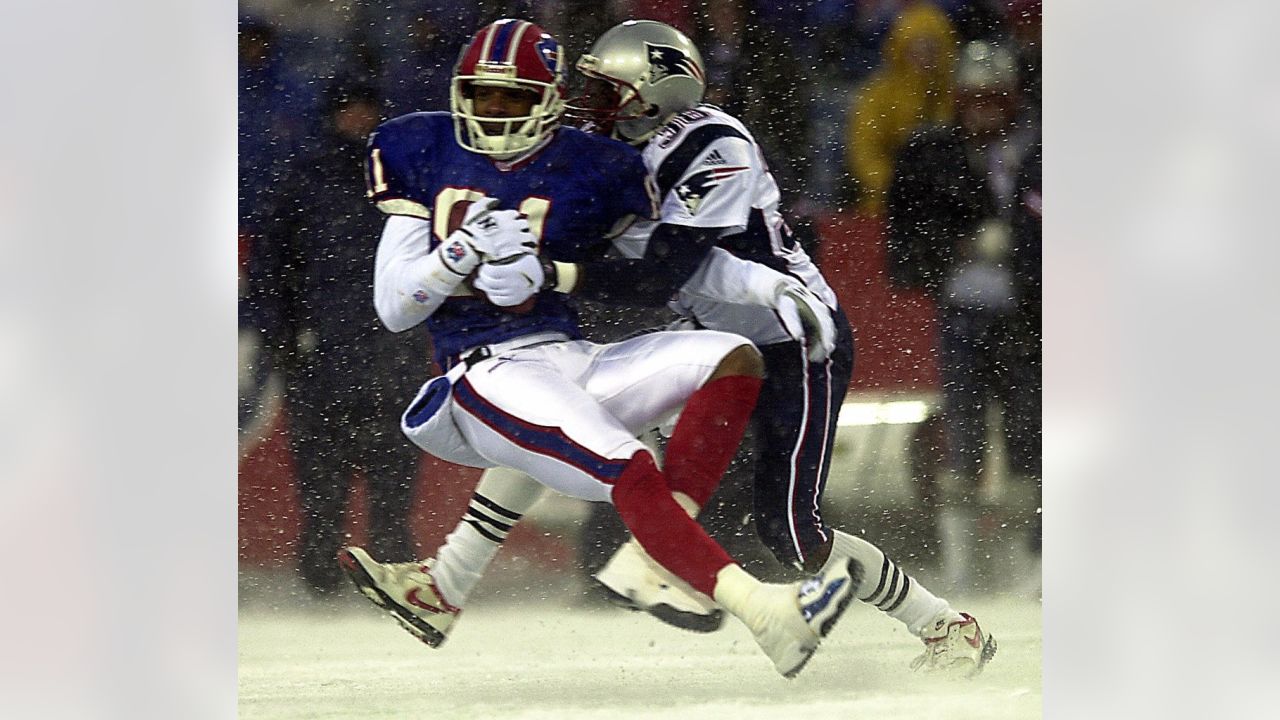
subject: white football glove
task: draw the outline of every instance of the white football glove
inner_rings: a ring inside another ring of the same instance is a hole
[[[775,290],[775,307],[783,321],[784,328],[794,340],[804,342],[807,347],[807,357],[810,362],[821,362],[826,360],[834,349],[836,332],[835,325],[830,308],[799,282],[790,279],[784,282],[779,282]]]
[[[461,226],[447,237],[436,250],[445,266],[451,271],[462,277],[469,275],[485,260],[491,258],[505,258],[518,254],[535,252],[537,245],[528,225],[527,218],[516,211],[497,209],[498,200],[491,198],[482,198],[469,206]]]
[[[538,256],[525,253],[493,261],[484,262],[480,267],[473,285],[476,290],[483,292],[490,302],[501,307],[512,307],[525,302],[542,290],[546,279],[546,272]]]

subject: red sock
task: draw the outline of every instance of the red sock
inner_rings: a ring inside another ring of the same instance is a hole
[[[689,495],[701,508],[709,500],[736,453],[757,399],[762,382],[761,378],[733,374],[711,381],[691,395],[682,412],[667,446],[664,469],[671,489]]]
[[[662,474],[649,453],[641,452],[634,455],[613,488],[612,501],[620,516],[637,541],[655,561],[709,597],[713,595],[718,572],[734,561],[674,500]]]

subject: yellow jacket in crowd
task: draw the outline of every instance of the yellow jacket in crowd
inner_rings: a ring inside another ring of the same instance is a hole
[[[881,63],[854,97],[846,130],[845,164],[855,180],[858,210],[879,215],[883,213],[886,193],[892,174],[894,157],[911,132],[922,125],[947,123],[951,120],[953,108],[952,75],[958,44],[956,33],[944,12],[931,2],[914,0],[903,9],[884,42]]]

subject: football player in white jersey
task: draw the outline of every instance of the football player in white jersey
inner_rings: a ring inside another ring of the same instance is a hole
[[[706,78],[700,54],[688,38],[672,27],[654,21],[627,21],[607,31],[576,64],[588,81],[584,96],[570,103],[570,110],[585,126],[638,146],[659,195],[660,218],[633,225],[613,241],[616,250],[641,269],[660,263],[665,274],[637,273],[644,281],[621,280],[617,272],[589,262],[573,265],[574,282],[567,285],[548,262],[542,284],[614,304],[668,305],[682,315],[686,326],[737,333],[752,340],[764,356],[766,371],[754,418],[757,430],[754,515],[760,537],[781,562],[809,572],[852,560],[866,568],[855,596],[903,622],[926,646],[913,667],[977,675],[997,648],[971,615],[959,612],[911,578],[871,542],[825,524],[819,505],[829,466],[839,410],[845,396],[853,366],[853,337],[835,294],[789,230],[779,210],[779,189],[752,134],[740,121],[714,106],[701,104]],[[441,548],[434,567],[454,605],[460,606],[514,523],[534,504],[541,490],[518,473],[495,468],[482,478],[467,514]],[[697,631],[718,629],[723,615],[715,602],[657,566],[633,539],[624,545],[595,578],[617,597],[674,625]],[[529,280],[495,267],[488,277],[491,285],[506,288],[512,305],[526,298],[515,289]]]

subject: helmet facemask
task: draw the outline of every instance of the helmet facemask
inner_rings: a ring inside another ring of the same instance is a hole
[[[583,68],[590,65],[591,56],[584,56],[578,63],[577,68],[585,79],[581,94],[567,100],[565,116],[576,126],[584,130],[601,134],[635,144],[645,141],[660,124],[656,119],[656,107],[644,101],[639,89],[621,80],[607,77]]]
[[[532,148],[558,126],[564,105],[557,86],[518,79],[499,81],[480,75],[461,75],[454,78],[451,87],[451,108],[455,121],[457,140],[462,146],[476,153],[502,158],[514,156]],[[518,89],[529,92],[535,99],[527,115],[513,117],[489,117],[478,114],[475,108],[474,93],[477,85]]]

